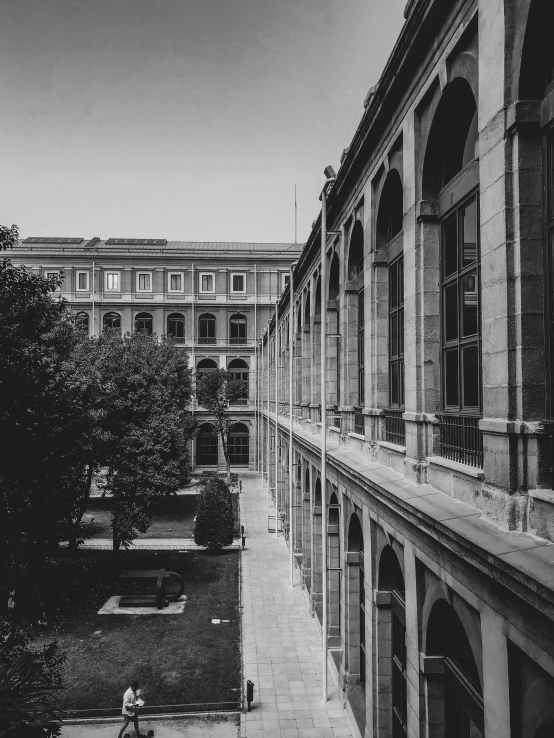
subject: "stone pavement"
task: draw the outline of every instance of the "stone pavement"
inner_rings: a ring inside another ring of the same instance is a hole
[[[255,683],[253,710],[241,716],[241,738],[328,738],[352,736],[344,711],[334,693],[334,685],[330,675],[328,679],[330,700],[322,703],[320,638],[302,590],[296,578],[294,589],[290,587],[288,549],[284,540],[267,531],[268,514],[267,497],[259,474],[252,472],[242,473],[243,489],[240,499],[241,522],[247,531],[246,549],[242,554],[243,660],[245,681],[249,679]]]
[[[197,716],[150,720],[145,716],[139,723],[141,734],[145,735],[149,729],[153,730],[156,738],[237,738],[240,729],[238,715],[236,716]],[[117,738],[121,725],[121,720],[102,723],[84,723],[76,725],[63,724],[61,738]],[[135,738],[135,731],[131,724],[128,731],[131,738]]]

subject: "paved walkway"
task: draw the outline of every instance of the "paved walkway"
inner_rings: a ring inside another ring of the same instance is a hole
[[[243,645],[244,679],[255,683],[253,710],[241,717],[241,738],[336,738],[352,735],[346,719],[346,714],[336,697],[323,704],[322,699],[320,638],[298,581],[292,589],[289,584],[288,549],[282,537],[267,532],[267,492],[262,490],[261,477],[252,471],[241,474],[243,481],[243,491],[240,497],[241,522],[246,526],[246,549],[242,554]],[[333,693],[333,683],[329,674],[329,695]]]

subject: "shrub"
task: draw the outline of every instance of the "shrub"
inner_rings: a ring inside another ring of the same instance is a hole
[[[205,483],[199,497],[194,532],[194,537],[196,544],[212,550],[218,550],[233,543],[233,536],[234,520],[231,497],[228,483],[224,479],[217,477],[210,477]]]

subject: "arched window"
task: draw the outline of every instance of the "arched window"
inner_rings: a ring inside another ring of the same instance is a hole
[[[173,313],[167,316],[167,335],[173,337],[177,343],[183,343],[185,336],[185,321],[184,316],[180,313]]]
[[[381,593],[386,593],[388,600],[384,603],[382,594],[377,610],[377,633],[379,654],[384,656],[380,658],[379,689],[389,704],[380,705],[383,718],[389,726],[392,735],[401,738],[407,735],[407,667],[406,634],[405,591],[404,579],[398,558],[391,544],[383,548],[379,562],[378,579],[378,588]],[[388,657],[390,661],[386,663]]]
[[[442,456],[458,462],[482,467],[482,438],[479,428],[479,420],[482,415],[481,368],[480,270],[479,237],[478,168],[473,163],[478,136],[476,102],[468,82],[457,78],[445,88],[431,127],[424,160],[423,185],[428,197],[438,200],[440,216],[441,268],[441,334],[442,412],[440,416],[440,451]]]
[[[312,338],[313,382],[314,380],[313,403],[319,403],[320,407],[316,409],[317,415],[312,415],[312,421],[320,422],[321,418],[320,413],[324,410],[321,406],[322,399],[321,394],[321,331],[325,331],[324,321],[326,317],[322,313],[322,301],[321,278],[319,275],[316,282],[314,297],[314,328]]]
[[[114,312],[109,312],[111,313],[106,313],[103,317],[103,330],[115,330],[119,332],[121,331],[121,318],[119,314]]]
[[[80,312],[75,315],[74,321],[76,328],[85,332],[88,333],[89,329],[89,315],[85,312]]]
[[[232,427],[228,439],[228,450],[231,465],[249,466],[249,431],[247,426],[243,423],[235,423]]]
[[[216,344],[216,319],[213,314],[206,313],[199,316],[199,325],[198,344]]]
[[[429,617],[426,630],[426,656],[442,656],[444,660],[444,673],[436,678],[438,689],[428,690],[432,699],[440,704],[428,705],[428,714],[432,709],[434,715],[444,715],[444,735],[450,738],[481,738],[484,733],[484,716],[482,692],[479,673],[468,637],[460,618],[453,607],[441,598],[434,605]]]
[[[151,314],[146,312],[141,312],[136,315],[135,320],[135,331],[144,335],[150,336],[153,332],[153,319]]]
[[[354,416],[354,431],[363,435],[365,431],[362,410],[364,405],[365,385],[365,330],[364,265],[364,236],[362,224],[357,220],[353,227],[349,245],[348,266],[348,279],[351,291],[355,292],[355,303],[349,324],[356,328],[354,338],[356,346],[357,364],[355,368],[356,374],[355,381],[357,385],[357,396],[352,398],[355,407]]]
[[[340,359],[341,349],[341,335],[339,289],[340,285],[340,262],[337,252],[332,257],[329,274],[329,324],[328,328],[331,335],[329,347],[329,364],[330,396],[331,404],[336,406],[340,405],[341,363]],[[330,419],[330,425],[335,426],[340,428],[340,418],[336,413]]]
[[[218,365],[214,360],[206,358],[199,360],[196,366],[196,372],[198,379],[203,374],[208,373],[214,371],[218,369]]]
[[[248,400],[249,366],[243,359],[234,359],[229,362],[228,369],[233,378],[241,381],[245,383],[243,394],[241,397],[234,401],[234,405],[247,405]]]
[[[213,425],[210,423],[203,423],[200,427],[196,437],[196,464],[199,466],[216,466],[218,463],[218,438]]]
[[[364,547],[364,541],[362,527],[358,516],[355,512],[351,517],[348,532],[348,554],[358,554],[356,558],[349,556],[350,562],[348,566],[348,585],[349,613],[348,618],[349,670],[352,677],[359,673],[359,686],[365,694],[366,687],[366,650],[365,633],[366,627],[365,594]]]
[[[306,291],[304,301],[304,320],[302,336],[302,368],[303,378],[302,399],[304,403],[311,402],[312,378],[312,356],[311,333],[311,299],[310,290]],[[304,407],[303,412],[309,412],[308,408]]]
[[[387,252],[388,270],[388,349],[389,360],[388,373],[389,407],[385,412],[385,441],[405,446],[405,426],[402,417],[405,402],[404,385],[404,278],[402,230],[403,224],[403,193],[402,182],[397,171],[393,169],[388,174],[382,191],[377,218],[377,248]]]
[[[230,319],[230,344],[247,344],[247,320],[245,316],[241,314],[233,314]]]

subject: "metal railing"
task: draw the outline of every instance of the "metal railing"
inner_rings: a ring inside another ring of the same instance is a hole
[[[362,407],[354,407],[354,432],[361,435],[365,435],[365,430],[364,417],[362,413]]]
[[[405,430],[405,422],[403,419],[403,410],[384,410],[384,440],[390,443],[402,446],[405,446],[406,439]]]
[[[479,428],[479,417],[458,415],[439,414],[440,442],[440,456],[459,463],[481,468],[483,467],[483,443],[482,434]]]

